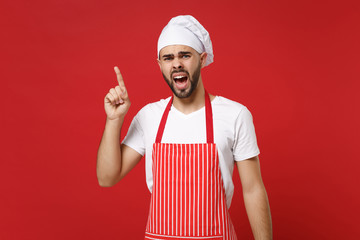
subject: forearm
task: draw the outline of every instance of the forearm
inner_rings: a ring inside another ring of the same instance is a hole
[[[119,175],[121,170],[121,158],[120,139],[121,129],[123,122],[123,118],[116,120],[111,120],[107,119],[106,122],[104,132],[100,144],[98,151],[97,160],[97,175],[98,181],[100,186],[111,186],[116,184]]]
[[[251,227],[255,240],[269,240],[273,239],[272,236],[272,225],[270,209],[267,194],[264,186],[259,186],[251,191],[243,193],[245,205],[247,213]]]

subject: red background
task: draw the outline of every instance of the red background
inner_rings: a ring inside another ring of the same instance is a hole
[[[132,103],[124,127],[126,130],[132,118],[143,105],[171,94],[161,75],[156,62],[156,43],[161,30],[172,17],[181,14],[192,14],[210,31],[214,48],[215,62],[203,70],[203,80],[209,92],[235,100],[247,106],[253,114],[259,146],[262,175],[268,193],[273,221],[274,239],[358,239],[359,235],[359,129],[359,56],[360,52],[359,15],[360,9],[358,1],[290,1],[286,0],[200,1],[100,1],[2,0],[0,4],[1,43],[0,50],[1,107],[0,216],[0,239],[141,239],[144,233],[150,196],[145,183],[144,160],[121,182],[111,188],[99,188],[96,177],[96,156],[105,121],[103,99],[109,89],[117,84],[113,66],[118,65],[122,72]],[[239,178],[236,171],[234,177],[236,187],[231,213],[239,239],[251,239],[252,234],[243,203]]]

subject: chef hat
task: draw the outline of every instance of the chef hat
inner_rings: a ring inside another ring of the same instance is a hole
[[[212,43],[209,34],[205,28],[193,17],[189,15],[181,15],[176,17],[172,18],[162,31],[158,40],[157,52],[159,57],[160,50],[165,47],[171,45],[184,45],[189,46],[196,50],[200,54],[206,51],[207,55],[206,66],[213,62],[213,54]]]

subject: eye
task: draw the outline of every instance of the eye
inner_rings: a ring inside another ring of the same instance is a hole
[[[181,57],[186,58],[190,58],[190,55],[184,55]]]

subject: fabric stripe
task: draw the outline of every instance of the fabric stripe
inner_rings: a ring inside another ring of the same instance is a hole
[[[184,235],[182,234],[183,216],[182,209],[183,211],[183,184],[181,184],[183,179],[183,145],[181,145],[180,150],[180,156],[179,160],[180,168],[180,180],[179,184],[180,194],[179,200],[180,204],[179,219],[180,226],[179,227],[179,234],[180,236]]]
[[[211,198],[209,210],[210,210],[210,235],[214,234],[213,233],[213,208],[214,210],[213,205],[213,161],[211,161],[212,157],[213,157],[212,153],[212,149],[213,145],[211,143],[210,148],[211,153],[210,158],[210,171],[209,169],[210,177],[210,200]]]
[[[171,169],[172,175],[171,187],[171,198],[172,202],[171,207],[171,235],[174,235],[174,227],[175,223],[174,218],[174,204],[173,204],[175,200],[174,199],[174,188],[175,188],[174,184],[175,180],[174,175],[174,168],[175,163],[174,159],[175,153],[174,154],[175,149],[174,148],[174,144],[172,144],[172,150],[173,148],[172,157],[171,163],[172,163]]]
[[[197,218],[197,223],[199,223],[200,219],[199,214],[200,216],[200,202],[199,198],[200,198],[199,194],[195,195],[197,196],[197,207],[198,211]],[[198,163],[200,158],[199,157],[199,152],[200,154],[199,148],[199,144],[197,144],[197,157],[198,155],[197,160],[197,176],[200,176],[200,168]],[[200,236],[200,233],[199,224],[197,224],[197,236]],[[198,183],[197,193],[200,193],[200,181],[197,181]]]
[[[194,153],[193,156],[194,156],[193,159],[193,214],[193,223],[192,221],[193,229],[192,236],[195,236],[195,225],[196,227],[195,221],[196,207],[195,209],[196,203],[196,187],[195,178],[196,168],[195,170],[196,157],[195,146],[197,145],[192,145],[192,152]]]
[[[167,186],[166,179],[168,178],[167,173],[167,161],[168,157],[167,157],[169,153],[168,150],[169,145],[167,144],[166,143],[164,150],[163,170],[163,178],[162,182],[163,188],[162,196],[163,202],[162,208],[163,212],[162,217],[163,230],[163,234],[167,234],[166,230],[167,228],[167,198],[166,200],[167,192]]]
[[[185,148],[184,151],[184,182],[186,182],[182,185],[184,185],[184,192],[185,196],[184,207],[184,220],[183,218],[184,226],[184,236],[187,236],[187,208],[188,210],[187,201],[188,201],[187,196],[188,196],[187,189],[188,189],[187,185],[188,185],[187,181],[187,177],[188,167],[187,169],[188,164],[188,160],[187,155],[188,157],[188,151],[187,146],[189,145],[185,145],[184,148]]]
[[[191,167],[192,163],[191,158],[191,153],[190,146],[188,146],[188,154],[189,158],[187,164],[188,162],[188,183],[189,187],[188,188],[188,221],[188,236],[191,236],[191,232],[190,234],[191,228],[191,195]]]
[[[166,210],[168,215],[167,216],[167,221],[166,221],[168,226],[166,234],[170,234],[170,185],[171,184],[167,183],[167,195]],[[167,169],[167,177],[168,175],[167,179],[171,179],[170,176],[170,161],[169,161],[171,158],[171,147],[172,146],[168,145],[168,151],[167,164],[168,162]]]
[[[175,228],[176,229],[175,234],[178,235],[178,225],[179,227],[178,222],[178,198],[179,200],[178,195],[178,178],[179,180],[178,173],[179,168],[178,165],[178,144],[176,144],[176,169],[175,167],[176,171],[176,191],[175,189],[176,197],[175,199],[176,201],[175,207],[176,205],[175,212],[175,217],[176,221]]]
[[[201,146],[202,154],[201,158],[202,162],[202,168],[201,166],[202,172],[201,176],[202,184],[202,189],[201,194],[202,192],[201,201],[202,199],[201,205],[202,209],[201,214],[202,232],[202,236],[204,236],[205,235],[204,230],[204,214],[205,216],[204,207],[204,188],[205,184],[204,179],[204,145],[202,144]]]

